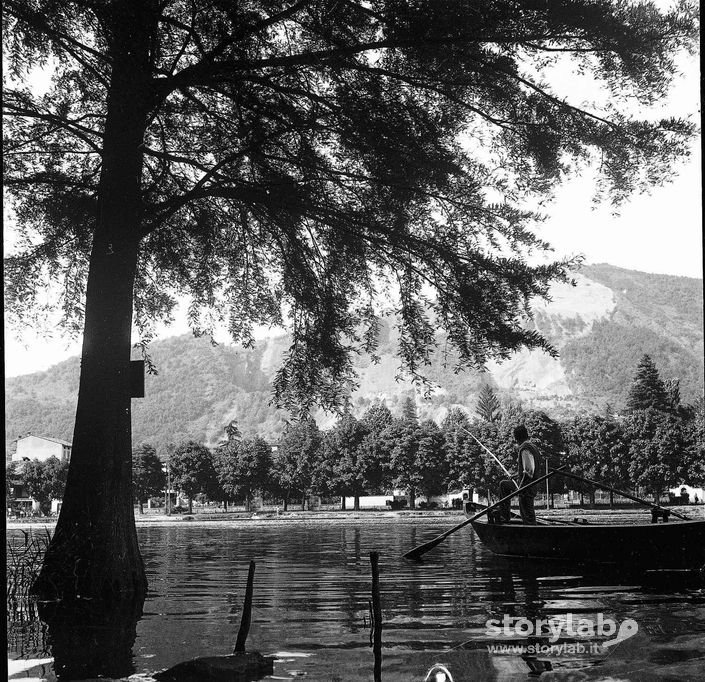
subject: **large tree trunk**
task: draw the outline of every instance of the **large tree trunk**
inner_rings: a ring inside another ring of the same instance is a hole
[[[355,494],[354,499],[354,511],[359,511],[360,509],[360,496]]]
[[[140,191],[143,138],[151,102],[150,43],[154,28],[151,2],[124,1],[113,5],[112,70],[108,96],[98,200],[98,210],[88,274],[80,381],[72,452],[63,503],[53,538],[33,590],[40,598],[125,597],[145,593],[146,580],[136,534],[131,483],[132,458],[129,367],[130,357],[133,290],[140,237]]]

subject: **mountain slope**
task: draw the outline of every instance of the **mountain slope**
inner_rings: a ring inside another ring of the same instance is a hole
[[[452,372],[452,356],[445,367],[439,352],[426,374],[436,387],[428,400],[417,399],[420,418],[441,419],[451,406],[462,406],[472,412],[482,385],[489,382],[503,395],[521,400],[560,419],[576,411],[600,411],[607,402],[618,408],[623,403],[638,361],[645,352],[653,356],[663,379],[680,378],[683,400],[692,401],[703,392],[703,301],[702,280],[654,275],[625,270],[606,265],[585,266],[576,276],[577,286],[555,285],[550,303],[537,302],[531,324],[545,335],[561,353],[558,360],[539,352],[521,351],[503,364],[489,363],[488,372]],[[283,428],[288,415],[269,406],[271,395],[270,381],[288,344],[286,337],[267,338],[250,350],[210,343],[187,335],[155,342],[150,351],[160,374],[146,377],[146,398],[133,401],[133,441],[148,441],[163,450],[167,443],[192,438],[212,444],[222,438],[224,426],[235,418],[244,434],[257,433],[275,439]],[[39,373],[6,380],[6,447],[11,448],[15,438],[28,432],[71,439],[80,362],[75,357]],[[356,359],[360,387],[352,397],[355,412],[359,414],[376,399],[385,399],[392,412],[399,411],[404,396],[415,393],[414,387],[398,377],[399,364],[394,354],[396,333],[388,320],[382,327],[378,365],[363,356]],[[334,415],[318,414],[319,424],[325,428],[334,421]],[[439,348],[444,348],[443,335],[438,336]]]
[[[637,362],[645,352],[651,355],[664,379],[676,378],[680,380],[681,396],[690,402],[703,393],[703,295],[702,280],[634,272],[605,265],[584,267],[584,276],[609,288],[615,295],[615,308],[606,318],[597,320],[588,334],[571,340],[563,349],[562,360],[572,392],[592,400],[606,399],[616,406],[624,402]]]

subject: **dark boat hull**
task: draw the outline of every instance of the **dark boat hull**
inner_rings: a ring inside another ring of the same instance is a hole
[[[565,560],[580,563],[621,564],[636,568],[702,568],[705,564],[705,520],[697,520],[650,524],[620,525],[593,524],[557,525],[491,524],[478,519],[471,524],[480,539],[493,553],[504,556],[513,557]]]

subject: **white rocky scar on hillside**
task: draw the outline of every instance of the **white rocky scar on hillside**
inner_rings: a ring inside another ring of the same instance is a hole
[[[594,322],[610,316],[617,306],[613,290],[578,273],[574,277],[576,283],[575,287],[559,282],[551,288],[551,302],[537,301],[532,307],[536,328],[560,351],[569,340],[589,333]],[[544,352],[523,350],[502,363],[492,362],[487,365],[499,388],[511,390],[518,397],[531,398],[538,393],[560,397],[572,395],[560,359],[553,359]]]

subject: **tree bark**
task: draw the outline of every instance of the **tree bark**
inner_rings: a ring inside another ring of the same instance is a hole
[[[146,580],[135,529],[132,490],[132,458],[129,365],[130,359],[133,289],[140,241],[142,146],[148,114],[152,105],[150,47],[157,26],[152,3],[123,1],[112,4],[111,49],[113,61],[108,95],[96,218],[87,284],[80,380],[72,452],[63,503],[56,529],[33,592],[43,599],[86,597],[132,598],[146,592]]]
[[[341,498],[341,510],[346,510],[346,497],[344,493],[343,494]]]
[[[416,497],[415,493],[415,489],[416,488],[413,487],[409,488],[409,509],[415,509],[415,501]]]
[[[355,494],[354,499],[354,511],[359,511],[360,509],[360,496]]]

